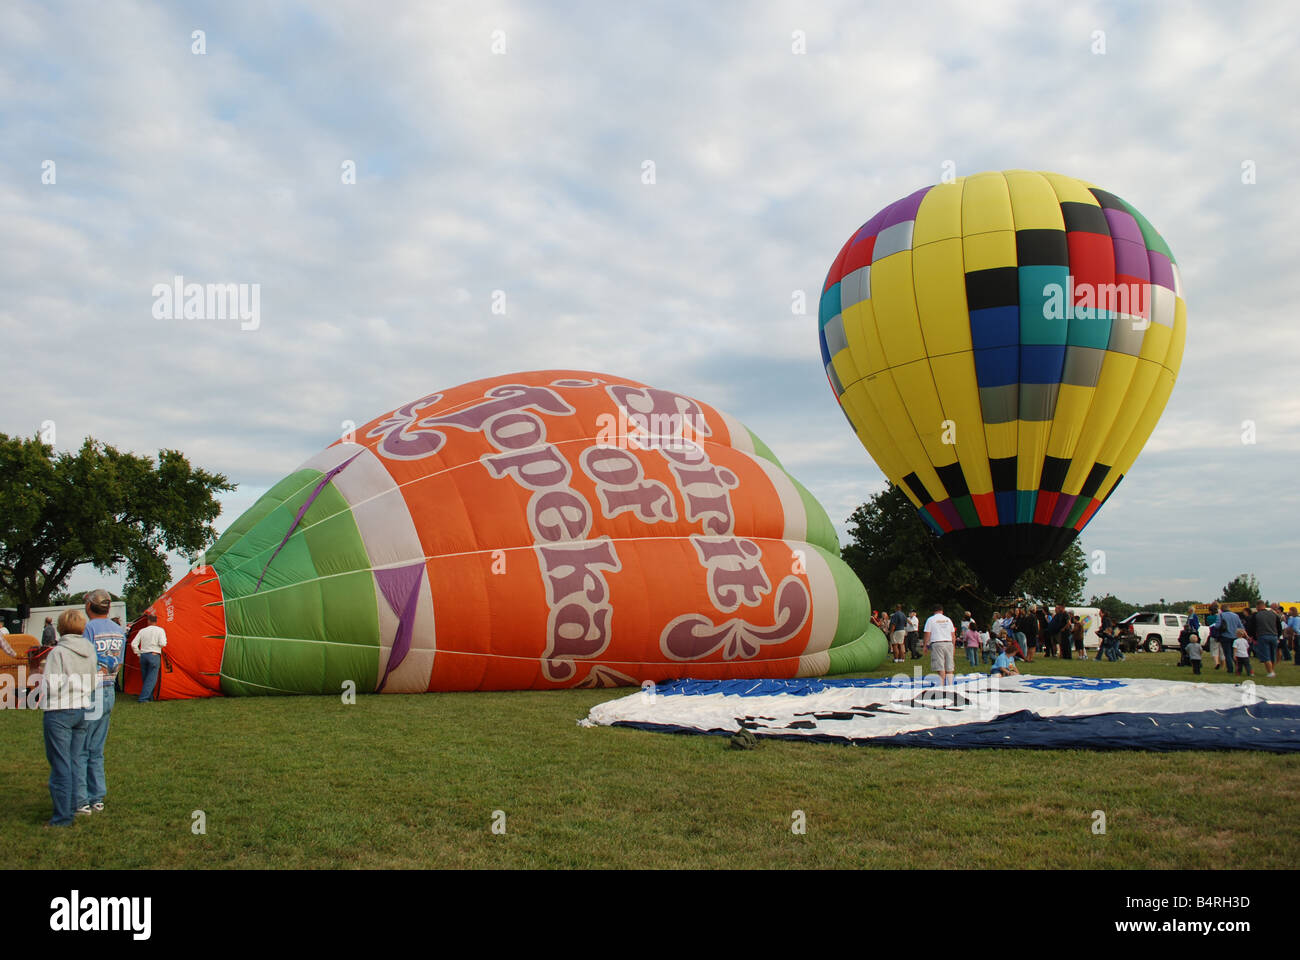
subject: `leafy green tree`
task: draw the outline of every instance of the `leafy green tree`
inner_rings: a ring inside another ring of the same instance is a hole
[[[916,609],[923,619],[935,602],[942,602],[948,611],[970,610],[980,622],[987,623],[994,609],[1002,609],[1006,597],[997,597],[984,587],[966,564],[948,553],[920,519],[910,501],[898,487],[892,485],[857,508],[850,517],[849,540],[841,555],[868,588],[874,607],[892,611],[896,602],[902,602],[906,609]],[[1025,572],[1014,585],[1011,596],[1042,602],[1080,603],[1086,582],[1087,560],[1076,541],[1060,558],[1045,562]]]
[[[44,605],[63,590],[73,570],[86,563],[105,573],[124,563],[128,569],[124,591],[129,610],[138,610],[156,598],[171,578],[165,554],[172,550],[195,556],[216,538],[212,521],[221,513],[215,494],[236,489],[224,476],[194,468],[180,451],[160,450],[157,460],[128,453],[88,438],[77,453],[57,453],[41,440],[0,435],[0,589],[17,604]]]
[[[1094,595],[1090,599],[1087,605],[1098,608],[1109,615],[1111,619],[1117,622],[1144,608],[1138,605],[1123,601],[1110,594],[1101,597]]]
[[[1244,573],[1237,576],[1225,586],[1219,599],[1222,602],[1244,601],[1254,606],[1262,597],[1258,582],[1253,574]]]

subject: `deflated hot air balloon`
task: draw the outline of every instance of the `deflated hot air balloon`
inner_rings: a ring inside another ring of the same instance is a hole
[[[167,631],[172,671],[163,675],[163,697],[341,692],[408,692],[609,686],[681,678],[797,677],[874,669],[886,654],[883,633],[870,625],[868,594],[839,556],[836,534],[823,509],[745,426],[705,403],[621,378],[570,370],[512,374],[433,393],[376,419],[317,455],[276,485],[226,530],[204,560],[152,606]]]
[[[1180,271],[1167,244],[1138,210],[1117,196],[1079,180],[1051,173],[1007,171],[984,173],[924,188],[880,210],[849,239],[829,270],[820,303],[820,346],[826,373],[844,412],[873,459],[913,502],[925,522],[995,591],[1005,592],[1027,567],[1057,556],[1074,540],[1132,465],[1170,397],[1183,352],[1186,318]]]

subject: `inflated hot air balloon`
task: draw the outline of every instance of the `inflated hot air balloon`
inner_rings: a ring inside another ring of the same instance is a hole
[[[874,669],[885,657],[885,638],[869,621],[868,594],[839,556],[836,533],[822,508],[745,426],[705,403],[621,378],[570,370],[512,374],[433,393],[381,416],[312,458],[276,485],[230,526],[192,571],[152,606],[168,635],[171,670],[162,674],[163,698],[296,693],[385,692],[534,689],[631,684],[690,676],[709,679],[807,676]],[[128,672],[128,690],[139,689],[138,673]]]
[[[1185,343],[1185,304],[1179,270],[1166,243],[1139,211],[1117,196],[1082,181],[1052,173],[1009,171],[977,174],[919,190],[879,211],[848,240],[830,268],[820,302],[820,346],[826,373],[842,409],[876,463],[907,494],[926,523],[995,591],[1005,592],[1026,568],[1059,555],[1077,536],[1128,471],[1152,431],[1172,391]]]

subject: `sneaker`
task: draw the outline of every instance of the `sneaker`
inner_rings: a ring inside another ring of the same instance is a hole
[[[89,804],[78,807],[75,811],[75,815],[80,816],[89,815],[93,812]]]
[[[1269,672],[1266,676],[1269,678],[1274,678],[1276,677],[1276,673],[1274,672]]]
[[[97,801],[90,805],[91,810],[96,813],[103,812],[105,808],[103,801]]]

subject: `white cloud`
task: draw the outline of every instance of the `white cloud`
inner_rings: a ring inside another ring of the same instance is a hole
[[[868,11],[855,4],[766,4],[735,8],[401,4],[346,4],[66,7],[17,2],[0,9],[0,168],[0,338],[27,387],[7,394],[0,430],[25,434],[52,417],[66,446],[88,433],[140,452],[171,445],[250,488],[266,486],[337,435],[341,420],[361,422],[439,386],[545,365],[607,370],[697,394],[748,421],[840,521],[883,482],[836,409],[818,367],[813,317],[791,315],[791,292],[804,289],[814,314],[822,278],[843,241],[879,207],[938,179],[949,159],[961,174],[1008,167],[1052,169],[1089,179],[1137,204],[1171,243],[1188,289],[1189,340],[1179,384],[1145,454],[1084,537],[1109,539],[1151,517],[1170,533],[1143,546],[1118,593],[1173,592],[1176,582],[1226,583],[1225,562],[1284,583],[1300,578],[1293,552],[1222,555],[1201,547],[1205,511],[1230,512],[1243,544],[1269,542],[1276,516],[1240,505],[1289,503],[1289,480],[1300,464],[1300,400],[1293,388],[1300,330],[1290,319],[1297,242],[1289,211],[1299,152],[1290,96],[1300,78],[1290,47],[1298,17],[1289,5],[1141,7],[1077,4],[1046,18],[1037,5],[937,3]],[[263,327],[247,334],[234,323],[153,320],[150,289],[180,273],[193,282],[261,283]],[[76,351],[88,351],[113,378],[52,376]],[[1206,473],[1202,462],[1236,463],[1245,476]],[[1258,452],[1241,447],[1245,419],[1256,421]],[[192,29],[207,30],[207,56],[190,53]],[[40,184],[43,160],[57,160],[58,185]],[[806,32],[808,54],[791,53],[792,31]],[[1095,29],[1107,31],[1106,55],[1090,52]],[[507,315],[490,312],[494,290],[506,291]],[[657,184],[640,183],[645,159],[656,161]],[[340,182],[343,161],[356,162],[357,184]],[[507,54],[490,52],[495,29],[505,30]],[[1257,183],[1241,183],[1243,161],[1257,164]]]

